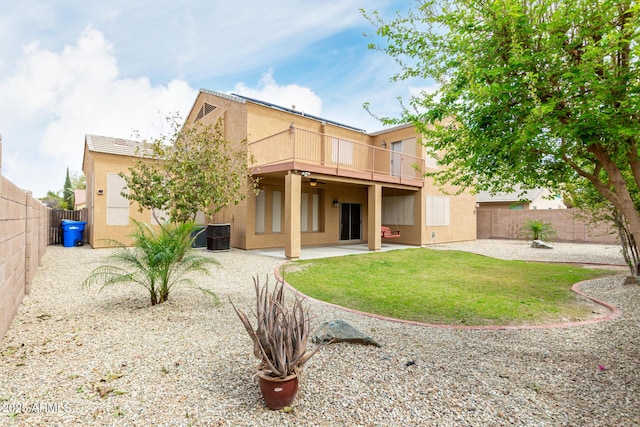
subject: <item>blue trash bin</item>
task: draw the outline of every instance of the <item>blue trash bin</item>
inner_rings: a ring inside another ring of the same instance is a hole
[[[86,223],[81,221],[62,220],[61,227],[63,231],[63,246],[66,247],[83,246],[83,233]]]

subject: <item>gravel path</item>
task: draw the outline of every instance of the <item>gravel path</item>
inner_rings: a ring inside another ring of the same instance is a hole
[[[584,283],[582,290],[623,310],[621,316],[613,320],[580,327],[500,331],[444,329],[404,324],[371,318],[310,302],[316,323],[341,318],[384,344],[382,348],[343,344],[329,345],[312,358],[306,368],[293,413],[267,410],[252,372],[257,363],[251,352],[251,343],[227,300],[231,298],[248,309],[253,301],[252,274],[270,275],[281,260],[240,251],[208,253],[223,265],[201,284],[214,290],[223,302],[219,308],[197,291],[181,289],[172,294],[170,302],[151,308],[143,290],[119,287],[97,292],[79,286],[88,273],[103,260],[108,250],[49,247],[28,297],[0,345],[0,425],[39,426],[76,425],[95,426],[344,426],[623,426],[640,425],[640,286],[622,284],[624,276],[613,276]],[[620,263],[618,248],[600,245],[557,245],[553,250],[527,249],[522,242],[483,241],[436,246],[441,249],[461,249],[499,257],[558,257],[581,263],[597,262]]]
[[[552,243],[553,249],[531,248],[531,242],[525,241],[503,240],[477,240],[473,241],[433,245],[428,248],[439,249],[452,249],[465,251],[507,260],[523,260],[553,262],[566,262],[587,264],[626,265],[619,245],[587,244],[557,243]]]

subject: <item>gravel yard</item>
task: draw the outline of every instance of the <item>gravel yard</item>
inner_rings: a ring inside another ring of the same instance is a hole
[[[582,285],[583,291],[622,310],[622,315],[613,320],[575,327],[513,330],[462,330],[417,326],[372,318],[309,301],[316,325],[326,320],[343,319],[384,345],[380,348],[345,344],[328,345],[307,363],[293,412],[271,411],[264,406],[253,372],[258,361],[252,356],[252,344],[229,303],[230,298],[244,308],[251,308],[254,299],[252,275],[271,275],[282,260],[237,250],[204,254],[218,259],[223,266],[200,284],[215,291],[222,301],[219,307],[197,290],[177,289],[167,303],[151,307],[143,288],[83,289],[80,284],[92,269],[103,261],[109,250],[49,247],[31,289],[0,346],[0,425],[39,426],[75,425],[92,426],[266,426],[278,425],[321,426],[623,426],[640,425],[640,285],[622,285],[624,274],[594,280]],[[459,249],[502,258],[613,264],[623,263],[617,246],[556,244],[553,250],[533,249],[523,242],[479,241],[435,246],[439,249]]]

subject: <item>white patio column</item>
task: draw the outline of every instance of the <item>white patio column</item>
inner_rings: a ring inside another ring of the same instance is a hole
[[[372,251],[380,250],[381,246],[381,225],[382,189],[381,185],[377,184],[368,186],[368,249]]]
[[[300,257],[301,247],[300,211],[301,201],[301,175],[290,170],[285,177],[285,233],[286,237],[285,248],[285,256],[289,259],[296,259]]]

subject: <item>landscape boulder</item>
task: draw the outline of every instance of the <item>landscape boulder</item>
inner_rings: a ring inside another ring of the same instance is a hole
[[[531,246],[533,248],[553,249],[553,247],[552,245],[541,240],[534,240]]]
[[[356,344],[371,345],[381,347],[381,345],[373,339],[355,328],[343,320],[338,319],[330,322],[323,322],[312,336],[312,341],[317,344],[332,342],[343,342]]]

